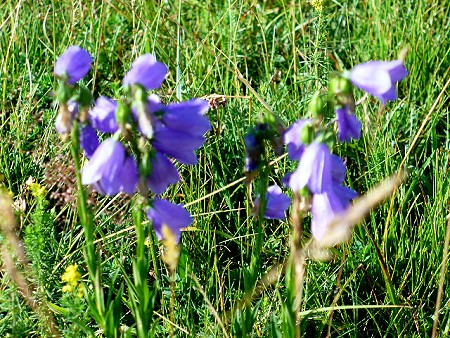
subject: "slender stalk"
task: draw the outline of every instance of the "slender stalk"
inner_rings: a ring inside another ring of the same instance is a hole
[[[78,122],[74,121],[72,132],[71,149],[72,157],[74,162],[77,185],[77,192],[78,213],[81,224],[83,227],[85,239],[85,245],[83,251],[87,265],[90,278],[94,286],[95,299],[96,309],[100,318],[102,319],[103,323],[99,323],[103,328],[105,323],[105,308],[103,290],[101,283],[100,258],[98,254],[96,253],[94,243],[94,229],[93,218],[88,208],[87,201],[86,192],[81,180],[81,167],[79,155],[80,150]]]
[[[291,270],[293,272],[294,284],[294,289],[291,293],[294,297],[293,309],[294,311],[294,323],[296,323],[295,332],[296,337],[301,337],[300,320],[300,313],[303,289],[303,283],[305,271],[305,257],[302,251],[302,242],[301,244],[303,214],[302,201],[300,195],[296,192],[293,199],[293,208],[291,240],[291,254],[290,258]]]
[[[439,285],[437,298],[432,331],[432,338],[437,337],[439,325],[439,315],[444,294],[444,285],[446,276],[446,272],[448,260],[448,256],[450,237],[450,217],[447,223],[445,242],[444,246],[442,262],[441,267],[441,271]]]

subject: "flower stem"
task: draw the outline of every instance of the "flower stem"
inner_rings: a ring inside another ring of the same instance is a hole
[[[105,308],[103,290],[101,283],[101,273],[100,268],[101,262],[98,253],[96,253],[94,243],[94,229],[93,218],[87,204],[86,192],[81,180],[81,167],[79,155],[80,150],[78,122],[74,120],[71,136],[72,136],[71,149],[72,157],[74,162],[77,185],[77,192],[78,213],[81,224],[83,227],[85,239],[85,244],[83,252],[85,257],[90,278],[94,286],[95,298],[95,309],[93,309],[97,314],[100,321],[98,324],[102,327],[104,327],[105,321]]]

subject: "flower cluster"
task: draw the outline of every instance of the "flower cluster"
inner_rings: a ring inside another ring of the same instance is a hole
[[[196,150],[204,144],[206,132],[211,128],[210,123],[205,114],[209,108],[209,104],[206,100],[194,99],[179,103],[163,104],[156,94],[148,94],[149,90],[159,89],[168,74],[168,67],[150,54],[142,55],[134,61],[131,68],[123,78],[125,97],[118,101],[101,95],[92,105],[92,99],[82,90],[76,91],[76,85],[89,71],[92,59],[88,52],[77,46],[71,46],[58,59],[55,65],[54,73],[60,81],[58,95],[60,110],[56,123],[57,130],[61,133],[69,132],[76,120],[78,125],[79,141],[85,155],[89,160],[82,170],[82,183],[93,186],[102,195],[114,195],[118,193],[132,194],[137,191],[147,198],[150,191],[157,195],[162,194],[169,186],[178,182],[180,178],[174,160],[186,164],[193,165],[197,163]],[[162,224],[168,226],[179,241],[180,228],[189,225],[192,221],[185,208],[165,200],[156,199],[151,203],[147,214],[160,238]],[[104,141],[100,142],[99,133],[103,134]]]
[[[61,278],[62,282],[66,283],[67,284],[63,286],[62,291],[63,292],[69,293],[76,292],[77,296],[81,298],[83,295],[83,287],[81,283],[80,282],[81,278],[81,274],[78,270],[78,268],[77,264],[73,264],[66,267],[65,272],[62,274]]]
[[[337,137],[337,141],[346,142],[359,139],[361,135],[361,123],[354,114],[355,106],[353,95],[353,85],[380,99],[383,105],[390,100],[395,100],[397,96],[395,84],[407,76],[408,72],[402,62],[398,61],[372,61],[355,66],[352,70],[333,78],[330,83],[329,93],[323,95],[319,92],[312,98],[309,109],[313,118],[298,120],[284,132],[284,140],[290,160],[298,161],[298,166],[293,172],[286,175],[282,181],[295,193],[307,197],[310,201],[312,218],[311,227],[312,234],[319,242],[326,232],[331,220],[337,215],[345,210],[357,193],[353,190],[343,185],[346,174],[346,167],[342,159],[331,153]],[[254,128],[245,138],[247,152],[246,163],[246,171],[255,171],[263,161],[261,158],[264,152],[261,134],[261,128]],[[271,186],[266,193],[266,202],[265,217],[282,219],[290,203],[289,198],[283,194],[278,186]],[[337,126],[337,136],[328,128],[333,125],[322,123],[326,115],[326,109],[330,106],[334,107],[335,119]],[[277,129],[268,124],[263,135],[272,135],[266,130]],[[260,209],[260,198],[255,200],[255,208]]]

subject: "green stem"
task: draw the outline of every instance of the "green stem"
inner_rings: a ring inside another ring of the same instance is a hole
[[[74,163],[78,195],[77,193],[78,213],[81,224],[83,227],[85,239],[85,245],[83,251],[87,265],[90,278],[94,286],[96,308],[99,318],[101,318],[103,323],[98,324],[104,327],[105,320],[105,308],[103,290],[101,283],[100,256],[95,252],[94,239],[95,241],[93,218],[87,204],[87,199],[86,192],[81,180],[81,167],[79,155],[80,150],[78,121],[74,121],[72,132],[72,138],[71,151]]]

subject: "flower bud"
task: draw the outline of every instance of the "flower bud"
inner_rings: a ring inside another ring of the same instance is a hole
[[[315,137],[316,132],[315,131],[313,126],[309,124],[307,124],[302,128],[300,137],[303,144],[307,145],[313,142]]]
[[[326,101],[319,91],[316,91],[312,97],[310,101],[309,107],[309,111],[311,112],[313,117],[317,118],[320,117],[324,115],[324,110],[326,106]]]
[[[343,96],[352,95],[352,85],[350,80],[346,77],[338,76],[334,76],[330,81],[330,93],[333,95],[339,96]]]
[[[70,98],[72,94],[72,90],[62,81],[58,81],[58,87],[55,94],[57,99],[60,104],[64,104],[69,101]]]
[[[116,112],[115,112],[118,125],[123,129],[123,128],[127,122],[128,122],[131,115],[131,110],[129,106],[122,101],[118,101],[118,104]]]
[[[76,100],[82,108],[90,106],[93,100],[93,97],[91,92],[87,87],[80,85],[79,88],[79,92],[77,96],[78,96]]]

